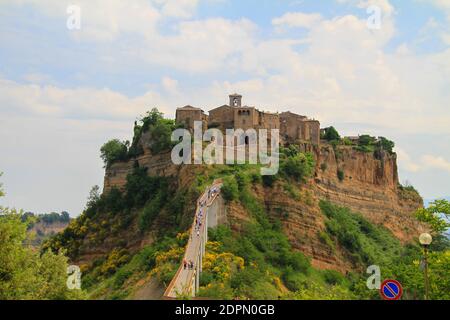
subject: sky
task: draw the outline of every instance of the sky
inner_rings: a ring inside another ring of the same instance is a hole
[[[36,212],[67,211],[73,216],[80,214],[92,185],[103,185],[103,164],[99,156],[100,145],[112,138],[131,140],[134,120],[155,106],[172,119],[176,108],[189,104],[208,110],[228,102],[228,94],[237,92],[243,95],[243,103],[268,111],[291,111],[320,120],[322,127],[333,125],[343,135],[368,134],[387,137],[396,142],[400,182],[413,184],[426,199],[450,196],[450,0],[322,0],[242,0],[0,0],[0,169],[6,196],[0,200],[0,205]],[[380,12],[379,28],[370,28],[374,12],[366,10],[374,5]]]

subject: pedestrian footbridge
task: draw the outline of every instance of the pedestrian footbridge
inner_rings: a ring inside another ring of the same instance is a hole
[[[193,223],[189,234],[189,238],[183,259],[174,277],[171,281],[166,290],[163,297],[167,299],[173,299],[182,296],[188,296],[195,297],[199,288],[199,280],[202,269],[202,260],[205,253],[205,246],[208,239],[208,228],[217,226],[220,221],[220,207],[223,207],[222,199],[220,193],[220,189],[222,185],[221,181],[217,180],[197,199],[196,210]]]

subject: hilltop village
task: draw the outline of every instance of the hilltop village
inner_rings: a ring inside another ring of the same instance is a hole
[[[319,145],[320,141],[320,121],[311,119],[303,115],[299,115],[291,112],[274,113],[264,112],[259,110],[253,106],[242,105],[242,95],[232,93],[229,97],[229,104],[218,107],[209,111],[207,115],[202,109],[188,105],[176,110],[176,122],[183,125],[188,129],[194,129],[194,121],[199,121],[203,122],[203,128],[217,128],[224,132],[227,129],[268,129],[280,129],[280,138],[285,142],[309,142],[315,145]]]

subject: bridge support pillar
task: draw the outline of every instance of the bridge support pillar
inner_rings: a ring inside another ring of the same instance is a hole
[[[196,280],[194,280],[198,277],[197,276],[195,272],[194,274],[193,278],[194,276],[193,283],[191,293],[192,297],[195,297],[197,293],[196,282]]]
[[[195,282],[195,292],[198,292],[199,288],[200,269],[201,260],[199,259],[198,258],[196,269],[196,274],[195,272],[196,277]]]
[[[203,259],[204,249],[203,238],[200,243],[199,261],[199,271],[202,272],[202,263]]]
[[[205,244],[208,240],[208,215],[206,215],[205,224],[205,230],[204,234],[205,236]]]

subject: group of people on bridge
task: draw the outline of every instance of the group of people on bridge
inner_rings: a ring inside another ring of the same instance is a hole
[[[186,261],[184,258],[183,262],[184,270],[189,269],[189,270],[193,270],[194,268],[194,264],[192,260]]]
[[[209,222],[207,221],[208,207],[219,193],[221,184],[216,182],[206,190],[198,200],[194,220],[193,227],[189,233],[189,239],[181,266],[164,293],[164,297],[175,298],[179,292],[189,292],[194,296],[199,287],[199,275],[202,271],[202,259],[205,252],[205,247],[207,240],[207,230],[204,229],[208,227]],[[194,274],[191,270],[195,270]]]
[[[205,207],[207,202],[207,200],[204,200],[199,202],[199,204],[200,208],[196,214],[195,223],[195,232],[198,237],[200,234],[200,229],[202,225],[202,219],[205,211]],[[211,199],[215,194],[219,192],[219,189],[216,187],[211,187],[208,191],[208,200]]]
[[[218,187],[211,187],[208,191],[208,200],[212,197],[217,193],[219,192],[219,191]]]

